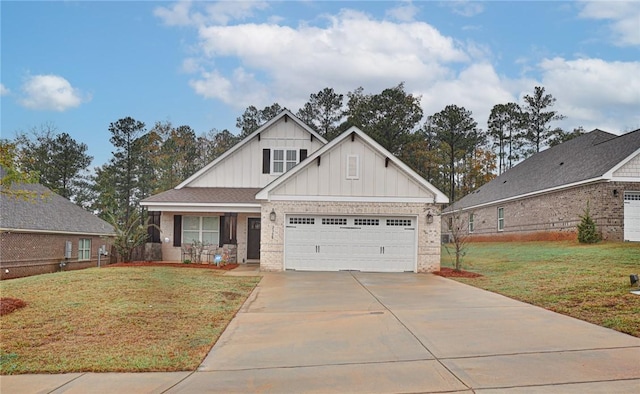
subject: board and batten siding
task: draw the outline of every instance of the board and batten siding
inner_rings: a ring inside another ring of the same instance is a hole
[[[407,174],[394,165],[391,161],[386,165],[386,158],[358,137],[354,141],[346,140],[321,155],[319,163],[317,159],[307,165],[286,182],[274,189],[271,194],[275,196],[324,196],[357,197],[362,196],[395,198],[399,197],[416,198],[434,198],[433,194],[421,186]],[[347,174],[349,157],[358,157],[358,175],[354,177]]]
[[[316,138],[312,138],[308,131],[299,126],[296,122],[283,118],[253,138],[209,170],[189,183],[188,187],[233,187],[254,188],[263,187],[282,174],[263,174],[262,168],[263,164],[263,149],[286,148],[306,149],[308,156],[324,145]]]

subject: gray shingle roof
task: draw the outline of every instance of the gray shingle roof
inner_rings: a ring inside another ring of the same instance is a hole
[[[210,203],[214,204],[217,203],[260,204],[255,198],[255,195],[262,189],[258,188],[226,188],[216,187],[212,188],[198,187],[185,187],[180,189],[171,189],[144,199],[142,203],[200,203],[205,204]]]
[[[525,160],[463,198],[444,211],[448,211],[467,208],[524,195],[601,177],[626,158],[640,148],[640,129],[620,136],[596,129],[588,133],[536,154]]]
[[[114,229],[110,224],[43,186],[39,184],[13,184],[12,189],[29,191],[34,193],[35,197],[29,199],[17,198],[8,196],[0,192],[0,228],[7,230],[31,230],[51,232],[65,232],[92,235],[110,235],[114,233]]]

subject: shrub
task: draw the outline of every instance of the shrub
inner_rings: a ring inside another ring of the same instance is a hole
[[[596,225],[593,219],[590,215],[589,201],[583,215],[580,216],[582,222],[577,226],[578,230],[578,241],[581,243],[598,243],[601,239],[600,235],[597,231]]]

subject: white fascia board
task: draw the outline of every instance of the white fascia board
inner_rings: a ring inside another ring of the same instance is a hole
[[[103,236],[112,237],[116,235],[115,233],[102,233],[80,232],[67,231],[51,230],[31,229],[11,228],[0,228],[0,232],[15,233],[28,233],[49,234],[53,234],[74,235],[74,236],[78,235],[83,236],[81,235],[88,236]]]
[[[304,196],[282,195],[276,195],[270,197],[269,201],[283,201],[328,202],[351,202],[374,203],[419,203],[434,204],[434,198],[421,198],[399,197],[378,197],[370,196],[372,197],[344,196]]]
[[[614,177],[610,179],[610,181],[615,182],[640,182],[640,177]]]
[[[557,191],[564,189],[568,189],[592,183],[605,182],[609,182],[610,180],[603,177],[599,177],[577,182],[547,189],[532,192],[498,200],[476,205],[450,211],[443,212],[442,214],[449,214],[455,212],[465,212],[471,210],[485,207],[494,205],[498,205],[503,203],[521,199],[549,193]]]
[[[183,212],[226,212],[249,213],[254,213],[261,212],[261,204],[226,204],[222,203],[218,204],[202,203],[146,203],[145,205],[149,211],[174,212],[178,211]]]
[[[311,155],[304,161],[304,165],[295,167],[291,170],[282,175],[266,186],[256,195],[256,199],[261,200],[269,200],[269,192],[286,181],[300,170],[308,165],[318,157],[327,152],[354,133],[360,137],[380,153],[384,156],[389,158],[395,165],[404,171],[422,186],[431,192],[435,195],[435,203],[441,204],[445,204],[449,202],[448,197],[428,182],[400,160],[393,155],[365,133],[355,126],[353,126],[330,142],[319,149]]]
[[[252,133],[239,142],[216,159],[192,175],[184,181],[175,187],[175,189],[180,189],[186,186],[206,172],[211,168],[231,155],[259,134],[285,116],[289,116],[294,121],[312,135],[324,144],[327,144],[327,140],[320,135],[290,112],[289,110],[285,109],[276,116],[264,124]]]

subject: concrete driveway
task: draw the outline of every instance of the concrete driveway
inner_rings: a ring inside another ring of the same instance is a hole
[[[481,393],[637,393],[640,386],[640,339],[554,313],[433,275],[407,274],[285,272],[267,273],[196,372],[144,374],[80,374],[52,375],[61,381],[55,386],[42,386],[42,392],[115,392],[121,389],[128,392],[205,393],[258,392],[289,393],[313,392],[388,393],[442,392]],[[19,387],[21,377],[2,377],[3,390]],[[30,375],[34,384],[46,375]]]

